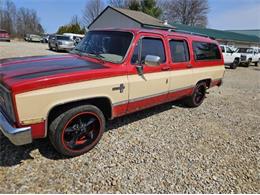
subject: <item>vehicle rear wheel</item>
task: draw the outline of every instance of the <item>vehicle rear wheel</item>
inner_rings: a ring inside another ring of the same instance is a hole
[[[258,66],[259,61],[258,61],[254,63],[256,67],[257,66]]]
[[[234,61],[230,66],[231,69],[236,69],[239,63],[239,62],[236,58]]]
[[[246,64],[245,62],[246,67],[249,67],[251,63],[251,59],[250,58]]]
[[[91,150],[100,140],[104,132],[105,128],[105,119],[103,114],[97,107],[90,105],[82,105],[84,106],[79,106],[68,110],[55,118],[50,124],[49,129],[49,138],[51,142],[57,151],[64,155],[73,157],[81,155]]]
[[[185,104],[189,107],[196,107],[200,106],[203,102],[205,98],[206,92],[206,84],[205,82],[201,82],[197,84],[193,90],[193,91],[192,95],[186,98],[185,100]]]
[[[52,50],[52,48],[50,44],[50,42],[48,45],[50,50]]]

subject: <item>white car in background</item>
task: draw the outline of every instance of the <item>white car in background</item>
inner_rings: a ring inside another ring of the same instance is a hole
[[[63,33],[63,35],[71,37],[69,38],[74,41],[75,45],[79,43],[84,37],[86,35],[82,34],[68,33]]]
[[[252,63],[254,63],[255,66],[258,66],[259,58],[259,53],[258,49],[254,48],[238,48],[236,52],[246,56],[246,59],[244,63],[247,67]]]
[[[230,46],[224,45],[220,45],[222,52],[224,60],[224,64],[230,66],[231,69],[236,69],[239,64],[245,60],[246,56],[236,52],[229,47]]]

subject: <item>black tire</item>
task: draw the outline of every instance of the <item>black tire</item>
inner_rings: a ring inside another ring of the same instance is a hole
[[[102,112],[96,106],[90,105],[84,105],[75,107],[68,110],[53,119],[49,126],[49,138],[52,144],[57,151],[63,155],[72,157],[81,155],[91,150],[100,140],[105,130],[105,118]]]
[[[250,58],[246,64],[245,62],[246,67],[249,67],[251,63],[252,60]]]
[[[57,43],[55,46],[55,49],[58,53],[59,49]]]
[[[236,69],[239,63],[239,62],[236,58],[234,61],[230,66],[231,69]]]
[[[52,50],[52,48],[50,44],[50,42],[48,45],[50,50]]]
[[[259,61],[258,61],[254,63],[256,67],[257,66],[258,66]]]
[[[189,107],[196,107],[200,106],[203,102],[205,98],[206,94],[206,88],[207,90],[206,84],[205,82],[201,82],[199,83],[194,87],[192,95],[188,97],[184,100],[185,105]]]

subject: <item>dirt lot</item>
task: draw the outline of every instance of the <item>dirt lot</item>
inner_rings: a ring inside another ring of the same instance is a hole
[[[17,41],[16,41],[9,42],[0,42],[0,59],[5,58],[22,57],[26,56],[52,55],[59,54],[62,52],[57,52],[49,50],[48,45],[48,44],[37,43],[31,42]]]
[[[259,153],[260,129],[260,68],[252,66],[248,68],[239,67],[235,70],[226,70],[223,87],[215,88],[210,90],[204,103],[198,108],[194,109],[186,108],[179,102],[166,104],[111,121],[108,125],[108,130],[97,147],[85,155],[75,158],[66,159],[55,152],[47,139],[36,141],[32,144],[19,147],[14,146],[4,137],[0,135],[0,192],[5,193],[85,193],[138,193],[242,193],[260,193],[259,180],[260,157]],[[0,44],[0,58],[28,55],[54,54],[46,49],[46,45],[21,43],[17,44],[19,48],[15,46],[9,47],[2,54],[2,46],[8,43]],[[26,49],[20,48],[26,44]]]

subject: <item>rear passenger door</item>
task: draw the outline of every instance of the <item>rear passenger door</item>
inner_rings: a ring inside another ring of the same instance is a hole
[[[170,74],[170,80],[169,96],[169,100],[174,100],[187,94],[187,93],[191,93],[194,86],[193,79],[192,80],[193,73],[190,55],[190,50],[189,46],[188,41],[185,37],[179,37],[173,36],[175,37],[169,37],[168,41],[170,50],[170,65],[171,69]]]
[[[169,88],[169,73],[170,75],[169,67],[167,61],[166,49],[165,45],[166,41],[164,40],[163,36],[156,34],[148,34],[142,33],[137,37],[135,47],[133,52],[131,56],[131,61],[129,67],[128,73],[129,89],[129,96],[128,113],[132,112],[159,104],[167,101],[167,97]],[[160,63],[156,66],[152,67],[144,64],[144,60],[147,55],[151,55],[160,57]],[[141,65],[143,68],[143,73],[138,75],[137,66]]]

